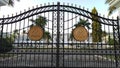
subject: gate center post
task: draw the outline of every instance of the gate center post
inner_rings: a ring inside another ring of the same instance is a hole
[[[60,2],[58,2],[57,5],[57,44],[56,42],[57,48],[56,61],[56,67],[59,68],[59,48],[60,40],[59,42],[60,38],[60,30],[59,32],[60,28]]]

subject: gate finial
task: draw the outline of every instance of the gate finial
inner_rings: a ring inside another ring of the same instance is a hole
[[[60,2],[57,2],[58,5],[60,5]]]

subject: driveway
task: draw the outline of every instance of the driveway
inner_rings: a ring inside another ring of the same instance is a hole
[[[49,50],[45,49],[47,50],[26,50],[24,53],[22,50],[22,53],[19,49],[18,54],[16,51],[16,55],[18,56],[9,59],[3,60],[1,61],[0,59],[0,66],[3,67],[17,67],[15,66],[20,67],[18,66],[22,67],[20,66],[31,67],[55,67],[56,65],[56,58],[57,60],[56,56],[57,52],[56,54],[56,50]],[[59,60],[59,65],[62,67],[104,67],[102,68],[107,67],[115,67],[115,61],[111,60],[103,59],[104,58],[99,58],[99,56],[97,55],[89,55],[89,53],[87,54],[78,52],[78,55],[77,52],[73,50],[74,51],[69,51],[69,50],[64,52],[63,53],[61,49],[60,51],[59,58],[60,62]]]

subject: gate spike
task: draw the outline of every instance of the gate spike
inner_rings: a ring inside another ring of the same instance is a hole
[[[89,8],[87,8],[87,11],[89,11]]]
[[[66,4],[69,6],[69,3]]]
[[[5,16],[6,15],[3,15],[3,19]]]
[[[105,15],[102,16],[105,17]]]
[[[14,15],[15,14],[12,14],[12,18]]]
[[[83,10],[85,10],[85,7],[83,7]]]
[[[36,5],[36,8],[38,8],[38,5]]]
[[[80,8],[81,8],[80,4],[79,7]]]
[[[32,6],[32,9],[34,9],[34,6]]]
[[[70,5],[73,6],[73,4]]]
[[[24,9],[24,12],[26,12],[26,9]]]
[[[75,4],[75,7],[77,7],[77,4]]]
[[[40,4],[40,7],[42,7],[42,4]]]
[[[46,6],[46,3],[44,3],[44,6]]]
[[[17,16],[17,11],[16,14]]]
[[[19,12],[22,13],[22,11]]]
[[[28,10],[30,10],[30,7],[28,7]]]
[[[65,5],[65,2],[63,2],[63,5]]]
[[[49,5],[50,5],[49,1],[48,4]]]
[[[54,2],[51,3],[54,5]]]
[[[9,14],[6,16],[9,17]]]

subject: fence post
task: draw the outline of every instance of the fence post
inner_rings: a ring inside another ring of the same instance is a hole
[[[57,5],[57,42],[56,46],[57,44],[57,48],[56,61],[56,67],[59,68],[59,45],[60,41],[59,43],[60,36],[59,32],[60,33],[59,31],[60,27],[60,2],[58,2]]]
[[[118,45],[117,51],[120,47],[120,26],[119,21],[119,17],[117,17],[117,25],[118,35],[118,39],[117,44],[118,42],[117,47]],[[118,59],[119,56],[117,52],[116,59],[116,68],[119,68],[118,64],[119,66]]]
[[[119,17],[117,17],[117,21],[118,27],[118,43],[120,47],[120,23],[119,25],[120,21],[119,23]]]
[[[120,67],[118,66],[119,64],[118,64],[118,50],[119,48],[117,46],[119,46],[118,44],[119,44],[120,41],[120,37],[119,37],[120,36],[119,34],[119,18],[117,17],[116,23],[117,23],[117,26],[116,26],[118,31],[117,37],[118,36],[118,41],[117,42],[115,42],[116,41],[116,37],[115,37],[116,34],[114,34],[114,51],[115,51],[115,64],[116,64],[116,68]],[[115,28],[114,28],[114,25],[113,25],[113,29],[114,31],[113,32],[115,33]],[[117,43],[118,42],[118,44]],[[114,23],[113,24],[114,24]],[[118,41],[119,41],[119,42]]]
[[[1,39],[3,36],[3,29],[4,23],[4,19],[2,19],[1,26]]]
[[[4,22],[4,16],[1,20],[3,21],[0,23],[1,27],[0,26],[1,30],[0,31],[1,31],[0,35],[1,43],[0,41],[1,44],[0,45],[3,45],[3,34]],[[1,49],[0,51],[1,53]],[[1,47],[0,46],[0,48],[1,48]]]

